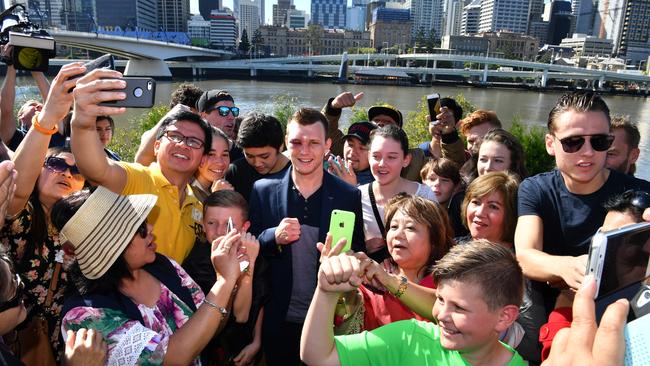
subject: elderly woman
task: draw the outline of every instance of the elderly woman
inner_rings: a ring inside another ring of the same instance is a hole
[[[62,315],[62,330],[76,330],[83,327],[100,330],[108,342],[108,365],[137,364],[169,364],[200,365],[199,354],[229,315],[229,300],[241,272],[237,257],[242,250],[242,234],[234,230],[213,243],[211,259],[219,276],[205,297],[199,287],[176,262],[155,252],[156,246],[152,233],[152,225],[147,224],[146,218],[158,198],[153,194],[122,196],[100,186],[92,193],[83,191],[57,202],[53,209],[54,224],[60,231],[60,238],[74,248],[76,261],[71,274],[77,293],[66,301]]]
[[[48,149],[52,136],[57,133],[59,123],[69,111],[73,98],[69,91],[77,81],[68,79],[84,71],[79,62],[63,66],[51,85],[49,95],[41,111],[34,116],[32,125],[13,157],[17,173],[15,194],[7,209],[8,217],[0,234],[1,246],[10,256],[25,285],[24,299],[29,309],[26,322],[15,338],[5,337],[6,342],[20,352],[17,356],[26,363],[53,364],[60,358],[63,348],[60,332],[60,314],[67,282],[67,270],[72,260],[59,241],[57,231],[50,223],[52,205],[59,199],[83,188],[85,181],[75,165],[75,159],[70,150],[62,147]]]
[[[428,288],[436,288],[430,275],[433,264],[445,255],[453,244],[451,228],[444,208],[438,204],[422,197],[399,194],[389,201],[386,210],[386,220],[388,224],[386,239],[390,256],[385,267],[374,261],[368,270],[372,275],[367,276],[377,278],[379,283],[365,285],[354,291],[346,294],[339,303],[335,320],[338,327],[335,331],[339,334],[357,333],[363,330],[371,330],[396,321],[415,317],[421,320],[430,319],[430,314],[423,318],[400,302],[399,297],[384,289],[384,285],[392,280],[417,283]]]

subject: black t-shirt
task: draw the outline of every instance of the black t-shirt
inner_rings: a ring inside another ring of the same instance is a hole
[[[241,158],[234,161],[229,167],[226,173],[225,178],[229,183],[233,185],[234,189],[244,197],[248,202],[254,183],[259,179],[272,177],[276,175],[285,173],[287,168],[292,164],[287,163],[285,167],[281,170],[279,172],[268,175],[263,175],[259,173],[247,162],[245,158]]]
[[[12,151],[16,151],[16,150],[26,135],[27,131],[20,128],[17,128],[9,141],[7,145]],[[66,137],[59,133],[54,133],[51,137],[50,142],[48,148],[65,146],[66,142]]]
[[[539,216],[543,222],[543,251],[551,255],[572,256],[578,256],[588,253],[591,238],[602,224],[607,212],[602,205],[613,195],[619,194],[631,189],[650,192],[650,183],[644,180],[636,178],[614,171],[610,171],[610,175],[604,185],[594,193],[583,195],[574,194],[568,191],[561,174],[559,170],[555,169],[553,171],[540,174],[526,179],[520,184],[518,196],[518,216],[532,215]]]

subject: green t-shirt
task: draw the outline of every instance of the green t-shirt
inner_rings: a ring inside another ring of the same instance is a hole
[[[432,323],[411,319],[396,322],[383,326],[372,331],[352,335],[335,337],[336,347],[339,357],[342,366],[350,365],[355,366],[367,365],[378,366],[399,365],[403,366],[412,365],[424,366],[465,365],[471,365],[463,359],[458,351],[445,349],[440,345],[439,327]],[[526,366],[527,364],[516,351],[507,345],[501,344],[514,354],[507,366]]]

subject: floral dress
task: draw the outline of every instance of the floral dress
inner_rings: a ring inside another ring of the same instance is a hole
[[[102,333],[108,345],[107,365],[162,365],[170,337],[175,331],[186,323],[194,312],[161,282],[161,295],[153,308],[140,304],[136,305],[143,318],[144,324],[129,318],[120,311],[104,308],[76,307],[67,312],[62,322],[63,335],[68,330],[76,331],[81,328],[90,328],[95,329]],[[170,259],[178,274],[181,279],[181,284],[188,289],[197,308],[202,304],[205,298],[203,293],[198,286],[177,263]],[[201,365],[200,361],[197,357],[190,365]]]
[[[74,256],[65,253],[58,239],[58,231],[48,222],[48,233],[40,251],[36,245],[27,253],[27,245],[30,238],[30,228],[33,208],[30,202],[23,211],[5,220],[5,225],[0,232],[0,245],[10,255],[17,269],[20,268],[19,263],[25,263],[20,272],[21,278],[25,285],[25,304],[28,310],[28,319],[34,316],[41,316],[47,321],[50,338],[55,357],[59,362],[63,347],[60,334],[60,314],[64,301],[64,294],[67,283],[67,271],[73,262]],[[45,307],[46,300],[50,284],[52,280],[57,280],[50,308]],[[57,263],[61,264],[59,272],[55,271]],[[57,277],[52,279],[56,272]]]

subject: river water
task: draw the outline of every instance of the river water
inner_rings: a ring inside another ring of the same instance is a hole
[[[477,107],[496,111],[503,124],[509,125],[513,117],[518,116],[524,124],[545,126],[548,113],[561,93],[557,92],[541,92],[512,89],[435,86],[431,87],[380,86],[376,85],[338,85],[327,83],[298,83],[250,80],[221,80],[196,80],[192,82],[205,90],[212,89],[224,89],[230,92],[243,113],[254,110],[270,113],[273,109],[273,97],[283,93],[296,98],[299,105],[321,108],[328,99],[344,91],[362,92],[366,93],[358,105],[368,107],[378,100],[385,101],[399,108],[405,116],[410,111],[415,110],[422,96],[435,92],[443,96],[453,96],[461,94]],[[629,115],[632,121],[637,122],[641,133],[641,154],[637,167],[637,176],[650,180],[650,101],[644,98],[625,96],[606,96],[605,98],[613,114]],[[156,103],[167,104],[173,91],[183,80],[158,81],[156,95]],[[118,126],[141,114],[141,110],[134,109],[128,111],[126,115],[117,118]],[[350,114],[349,110],[344,112],[341,124],[347,126],[346,119]],[[20,80],[19,85],[29,80]]]

